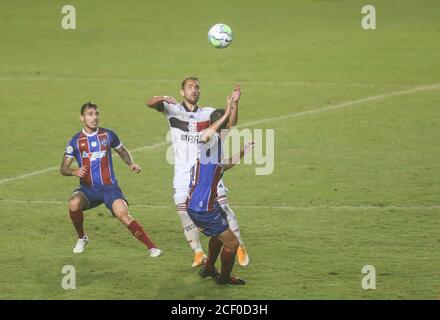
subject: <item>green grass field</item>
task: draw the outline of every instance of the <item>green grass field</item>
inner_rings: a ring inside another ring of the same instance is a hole
[[[63,1],[38,1],[2,0],[0,14],[0,129],[1,133],[0,192],[1,231],[0,252],[0,299],[437,299],[440,295],[440,143],[440,3],[434,0],[370,1],[335,0],[269,1],[94,1],[76,0],[68,2],[77,8],[77,30],[62,30],[61,25]],[[252,263],[246,268],[235,266],[235,273],[247,279],[246,287],[219,287],[211,280],[201,280],[191,266],[192,252],[186,244],[172,198],[172,167],[165,161],[166,145],[132,152],[135,159],[144,169],[140,175],[131,174],[119,158],[115,160],[115,169],[121,186],[131,203],[131,211],[165,252],[160,259],[149,259],[142,245],[102,206],[86,213],[86,230],[92,241],[83,255],[72,254],[76,236],[67,214],[67,199],[79,181],[61,176],[57,171],[66,143],[81,127],[78,108],[90,99],[101,107],[101,125],[115,130],[130,150],[164,142],[168,126],[163,116],[145,108],[144,103],[149,96],[164,94],[178,96],[181,79],[191,75],[199,76],[202,88],[200,104],[222,107],[226,96],[238,81],[242,86],[239,123],[242,127],[275,129],[275,171],[269,176],[255,176],[256,165],[241,165],[225,174],[230,203],[237,215]],[[220,21],[231,26],[235,36],[232,46],[221,51],[209,46],[206,35],[210,26]],[[377,30],[364,31],[361,27],[361,7],[368,3],[377,7]],[[74,265],[77,272],[77,290],[64,290],[61,286],[63,265]],[[376,290],[364,290],[361,286],[363,265],[376,267]]]

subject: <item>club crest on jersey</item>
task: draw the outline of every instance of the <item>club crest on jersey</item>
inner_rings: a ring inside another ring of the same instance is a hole
[[[197,132],[197,123],[195,122],[189,122],[187,128],[188,126],[188,130],[191,132]]]
[[[105,147],[108,145],[108,140],[107,139],[103,139],[101,142],[101,144],[104,148]]]
[[[105,150],[103,151],[101,151],[88,153],[84,151],[83,150],[82,157],[83,158],[88,158],[91,160],[89,161],[94,161],[98,159],[104,158],[106,155],[107,151]]]

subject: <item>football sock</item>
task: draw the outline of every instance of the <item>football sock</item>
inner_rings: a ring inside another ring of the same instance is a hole
[[[205,268],[210,271],[214,269],[216,261],[223,245],[223,243],[218,239],[214,237],[211,237],[209,241],[209,248],[207,260],[205,264]]]
[[[226,214],[230,229],[231,229],[237,238],[240,244],[244,244],[242,243],[240,231],[237,219],[235,213],[226,201],[222,201],[222,202],[221,206],[224,211]]]
[[[185,205],[185,209],[181,208],[178,207],[178,215],[181,221],[181,225],[182,225],[184,231],[184,235],[187,241],[190,246],[196,253],[202,251],[202,249],[199,237],[199,232],[196,226],[189,216],[186,210],[186,206]]]
[[[84,218],[83,212],[81,209],[76,211],[73,211],[69,209],[69,212],[70,218],[75,228],[78,235],[78,238],[84,238],[85,235],[84,230],[83,224]]]
[[[133,235],[148,247],[148,249],[155,248],[156,248],[156,246],[146,233],[142,227],[143,226],[139,225],[137,221],[133,220],[127,227]]]
[[[231,274],[234,264],[236,253],[237,252],[232,252],[227,249],[224,246],[221,252],[221,271],[220,278],[225,281],[229,280],[231,276]]]

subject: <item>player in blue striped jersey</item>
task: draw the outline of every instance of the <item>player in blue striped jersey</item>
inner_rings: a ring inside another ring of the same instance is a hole
[[[224,164],[222,139],[220,135],[221,130],[226,128],[226,123],[231,111],[232,98],[228,96],[228,102],[226,110],[218,109],[211,113],[209,128],[203,131],[200,137],[200,142],[197,163],[192,169],[191,178],[190,191],[187,202],[188,214],[201,232],[210,237],[208,257],[205,265],[200,269],[199,273],[202,278],[210,276],[216,279],[216,282],[220,284],[237,285],[245,285],[244,280],[231,275],[239,243],[237,238],[229,226],[225,213],[217,201],[217,188],[224,171],[230,169],[252,146],[248,143],[246,148],[242,150],[238,159],[230,159],[227,164]],[[215,263],[220,253],[221,251],[221,272],[219,273],[215,267]]]

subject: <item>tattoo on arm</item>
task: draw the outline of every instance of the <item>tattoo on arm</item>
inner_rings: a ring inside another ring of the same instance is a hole
[[[118,153],[122,160],[128,165],[134,164],[133,163],[133,159],[131,155],[127,149],[123,146],[120,147],[122,148],[116,149],[115,149]]]

